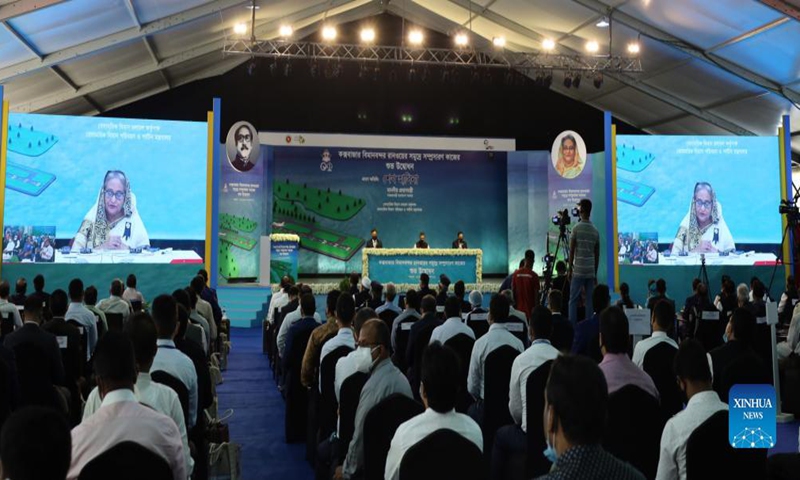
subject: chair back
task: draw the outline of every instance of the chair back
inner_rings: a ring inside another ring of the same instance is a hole
[[[513,335],[517,338],[525,345],[529,345],[529,340],[527,332],[527,327],[526,322],[515,316],[509,316],[505,324],[505,328]]]
[[[88,333],[84,325],[77,321],[73,319],[67,319],[66,323],[75,327],[78,331],[80,335],[81,341],[81,358],[83,362],[87,357],[86,353],[88,349]]]
[[[729,413],[725,409],[715,413],[694,430],[687,441],[686,452],[686,466],[687,480],[696,480],[712,478],[764,478],[766,467],[767,449],[741,449],[733,448],[729,441]]]
[[[664,418],[667,420],[683,409],[683,400],[682,393],[676,382],[673,367],[674,358],[677,353],[677,348],[666,342],[660,342],[652,347],[646,352],[642,366],[644,371],[652,378],[659,392],[660,400],[660,408]]]
[[[496,431],[502,426],[514,423],[508,408],[509,400],[509,389],[511,368],[514,360],[520,352],[516,349],[508,345],[504,345],[489,353],[485,359],[483,376],[484,380],[484,414],[482,428],[484,435],[484,445],[492,445]],[[492,449],[485,449],[486,452]]]
[[[117,444],[96,457],[85,465],[78,477],[79,480],[103,480],[113,478],[117,480],[137,480],[141,479],[156,480],[172,480],[172,471],[170,466],[164,458],[141,445],[130,441],[126,441]]]
[[[98,341],[104,335],[108,332],[107,331],[106,325],[102,320],[99,315],[95,313],[95,318],[98,337]]]
[[[380,319],[384,322],[391,333],[392,326],[395,319],[399,314],[395,310],[385,309],[378,315]]]
[[[340,388],[339,405],[339,432],[338,436],[343,445],[349,445],[354,433],[354,429],[355,417],[362,389],[369,377],[368,374],[361,372],[356,372],[345,379]]]
[[[481,451],[474,443],[452,430],[446,429],[439,429],[430,434],[407,450],[401,461],[399,473],[400,480],[439,480],[449,478],[463,480],[485,480],[485,468]]]
[[[62,402],[54,387],[55,372],[51,371],[51,363],[43,360],[48,358],[41,348],[33,342],[23,342],[13,346],[20,391],[18,406],[37,405],[51,407],[61,412]]]
[[[336,427],[338,404],[335,393],[335,368],[338,361],[353,351],[349,346],[340,346],[327,354],[322,360],[320,366],[320,383],[321,389],[320,393],[318,413],[319,437],[326,438],[334,431]]]
[[[396,337],[396,349],[392,358],[394,365],[403,372],[406,372],[405,358],[410,332],[410,330],[414,323],[420,319],[412,316],[402,320],[399,324],[395,335]]]
[[[364,442],[365,480],[380,480],[384,478],[385,465],[392,438],[399,425],[419,414],[423,413],[424,409],[421,404],[400,393],[394,393],[383,399],[366,414],[363,434]]]
[[[2,312],[0,315],[0,341],[7,335],[13,332],[14,328],[14,320],[12,312]]]
[[[11,371],[9,366],[4,358],[0,357],[0,430],[2,430],[2,426],[3,424],[10,414],[12,406],[11,402],[12,392],[8,390],[10,386],[9,379],[10,381]]]
[[[527,478],[539,477],[550,471],[551,462],[544,457],[543,452],[547,446],[543,431],[544,393],[552,364],[552,360],[548,360],[531,372],[527,379],[526,386],[527,452]]]
[[[478,309],[467,316],[466,323],[473,331],[476,339],[478,339],[488,332],[489,327],[488,318],[488,312],[482,309]]]
[[[475,341],[469,336],[462,333],[452,337],[445,342],[445,346],[452,348],[458,356],[460,361],[460,393],[456,405],[456,410],[460,413],[466,413],[468,408],[472,402],[472,398],[467,389],[467,383],[471,354]]]
[[[415,400],[421,401],[419,390],[421,378],[421,370],[422,356],[425,349],[428,345],[433,331],[439,325],[433,324],[420,329],[415,339],[415,342],[413,346],[413,353],[414,363],[412,371],[408,375],[411,388],[414,393]]]
[[[301,384],[301,373],[302,359],[313,328],[304,328],[294,332],[292,340],[292,348],[287,359],[290,365],[289,370],[285,372],[284,391],[286,395],[285,422],[285,435],[287,443],[301,442],[305,441],[307,433],[308,407],[308,390]]]
[[[123,315],[120,313],[105,313],[109,331],[122,332],[123,330]]]
[[[132,310],[135,313],[142,311],[143,307],[143,304],[141,300],[131,300],[130,302]]]
[[[609,395],[608,406],[608,426],[603,441],[603,445],[606,450],[618,458],[631,464],[644,474],[645,478],[655,478],[659,457],[660,440],[666,420],[661,414],[659,400],[635,385],[627,385]]]
[[[175,391],[179,399],[187,425],[189,424],[189,414],[190,410],[189,405],[189,394],[188,389],[181,380],[164,371],[151,371],[151,380],[153,381],[166,386]]]
[[[704,308],[698,306],[693,315],[695,326],[694,336],[703,346],[706,351],[710,351],[723,343],[722,334],[724,330],[722,315],[713,305],[709,305]]]

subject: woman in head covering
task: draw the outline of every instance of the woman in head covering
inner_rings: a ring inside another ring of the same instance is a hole
[[[700,182],[695,185],[694,192],[689,211],[681,222],[672,247],[672,254],[676,255],[682,252],[707,253],[712,253],[730,251],[735,249],[735,245],[729,229],[722,216],[722,206],[718,201],[711,185],[706,182]]]
[[[560,176],[569,179],[577,177],[583,170],[586,162],[580,156],[576,139],[573,135],[567,133],[561,140],[561,144],[559,148],[558,159],[555,167]]]
[[[136,208],[136,200],[126,176],[122,171],[113,170],[106,173],[97,201],[85,216],[73,242],[72,249],[77,250],[88,248],[95,250],[124,250],[130,248],[149,247],[149,237]]]

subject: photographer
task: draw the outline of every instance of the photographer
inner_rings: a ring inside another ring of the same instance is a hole
[[[590,216],[592,208],[592,202],[588,199],[583,199],[578,203],[580,222],[573,228],[570,243],[569,268],[571,277],[569,307],[569,319],[574,325],[578,323],[577,313],[579,296],[580,296],[582,287],[585,291],[585,303],[587,316],[592,314],[592,292],[596,283],[597,272],[599,265],[599,232],[590,220]]]

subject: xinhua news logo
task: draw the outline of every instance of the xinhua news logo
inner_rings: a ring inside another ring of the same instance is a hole
[[[777,441],[776,434],[776,399],[774,386],[765,384],[755,384],[751,385],[736,385],[731,388],[729,394],[729,442],[735,448],[754,448],[761,449],[774,447]]]

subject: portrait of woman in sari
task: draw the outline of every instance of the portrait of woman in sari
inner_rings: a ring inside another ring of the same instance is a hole
[[[96,201],[84,218],[72,244],[72,251],[78,251],[84,248],[89,248],[93,250],[126,250],[130,248],[149,247],[149,238],[147,232],[136,208],[136,199],[131,190],[131,186],[123,171],[113,170],[106,173]]]
[[[568,179],[572,179],[581,174],[585,166],[585,160],[581,157],[576,138],[571,134],[567,134],[561,140],[558,152],[558,158],[554,165],[557,172],[561,177]]]
[[[735,249],[735,244],[730,231],[722,215],[722,206],[718,201],[711,185],[706,182],[698,182],[694,188],[694,192],[688,212],[682,221],[677,232],[672,249],[672,255],[677,255],[681,253],[711,253],[731,251]]]

